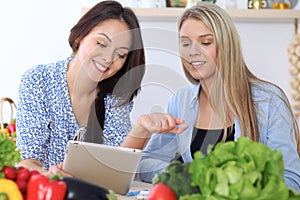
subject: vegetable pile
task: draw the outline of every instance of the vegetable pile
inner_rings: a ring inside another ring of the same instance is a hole
[[[32,176],[39,174],[39,172],[37,171],[30,171],[27,169],[23,167],[19,167],[17,168],[13,166],[4,166],[1,171],[4,175],[4,178],[0,179],[0,185],[3,185],[0,192],[2,196],[2,198],[7,197],[7,199],[26,199],[26,195],[30,192],[26,189],[28,188],[28,183]]]
[[[79,179],[68,177],[64,177],[60,174],[56,174],[49,178],[41,174],[36,170],[31,171],[23,167],[16,168],[14,167],[5,166],[2,170],[4,174],[4,178],[0,178],[0,199],[3,200],[69,200],[82,199],[115,200],[117,199],[113,192],[106,189],[87,182],[83,181]]]
[[[11,138],[16,138],[16,125],[14,121],[13,120],[10,124],[4,123],[3,126],[3,130],[1,127],[0,132],[0,133],[6,135],[13,137]]]
[[[20,151],[15,148],[17,148],[15,142],[10,139],[8,135],[0,134],[0,170],[5,166],[13,166],[18,162],[21,160],[20,153]],[[0,178],[3,178],[4,176],[4,175],[1,171],[0,173]]]
[[[16,111],[17,107],[15,103],[11,98],[7,97],[2,97],[0,100],[0,133],[5,134],[3,135],[8,135],[10,139],[12,139],[14,142],[16,139],[16,120],[17,119],[13,118],[14,114],[14,111]],[[10,117],[10,122],[8,123],[4,123],[3,118],[3,105],[6,101],[7,102],[10,104],[10,112],[11,110]]]
[[[64,177],[60,174],[56,174],[49,178],[41,174],[36,170],[31,171],[23,167],[18,168],[14,167],[4,166],[2,170],[4,174],[4,178],[0,178],[0,199],[3,200],[47,200],[69,200],[82,199],[115,200],[117,199],[113,192],[106,189],[87,182],[83,181],[79,179],[68,177]]]
[[[187,176],[186,170],[173,172],[170,173],[169,169],[165,172],[152,179],[154,183],[158,183],[160,179],[165,184],[171,188],[180,187],[181,181],[176,184],[170,177],[166,182],[164,176],[170,176],[175,178],[177,176],[186,176],[185,184],[192,188],[194,187],[198,188],[199,192],[189,192],[189,194],[180,193],[180,190],[172,189],[181,200],[230,200],[248,200],[252,199],[259,200],[274,199],[287,200],[300,199],[300,195],[286,186],[283,176],[284,172],[284,165],[282,157],[282,153],[278,150],[272,150],[268,147],[260,143],[252,141],[244,137],[234,142],[219,143],[205,156],[198,151],[194,154],[194,159],[190,164],[188,170],[191,176]],[[177,163],[176,165],[186,165]],[[191,182],[187,181],[191,178]],[[170,166],[175,164],[170,163]]]
[[[164,173],[162,173],[154,177],[152,181],[153,184],[163,183],[172,189],[176,194],[177,198],[184,195],[188,194],[199,193],[199,188],[191,185],[191,175],[188,170],[189,170],[190,163],[182,163],[179,161],[174,161],[169,164]]]
[[[15,118],[11,120],[9,124],[5,123],[3,125],[4,129],[1,129],[2,134],[7,135],[14,141],[16,140],[16,120]]]

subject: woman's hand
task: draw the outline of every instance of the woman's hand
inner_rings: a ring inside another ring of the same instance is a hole
[[[188,127],[181,118],[175,118],[171,115],[170,114],[158,113],[150,113],[152,114],[141,115],[132,129],[121,144],[121,146],[126,147],[139,149],[143,149],[153,133],[159,133],[161,134],[171,132],[177,134],[181,133]]]
[[[143,128],[149,133],[166,133],[171,132],[177,134],[182,133],[188,126],[184,124],[184,120],[180,118],[174,118],[171,114],[167,114],[161,113],[156,112],[156,113],[147,114],[145,115],[141,115],[138,119],[136,126]]]
[[[55,174],[62,174],[63,176],[72,177],[74,177],[70,174],[69,174],[62,169],[63,165],[63,161],[59,166],[51,166],[48,171],[43,175],[45,175],[49,177],[53,176]]]

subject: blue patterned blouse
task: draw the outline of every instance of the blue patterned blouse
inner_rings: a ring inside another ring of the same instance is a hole
[[[17,124],[17,145],[21,150],[21,157],[24,159],[28,158],[35,159],[41,162],[46,169],[53,165],[58,165],[64,158],[66,145],[69,140],[73,140],[77,132],[80,128],[76,120],[73,112],[67,85],[66,75],[68,64],[72,57],[70,57],[65,60],[43,65],[39,65],[27,71],[22,77],[19,87],[19,96],[16,120]],[[109,138],[109,140],[104,139],[104,144],[118,146],[122,142],[131,128],[130,113],[133,106],[133,101],[129,105],[115,106],[118,103],[119,99],[111,95],[107,95],[105,99],[105,105],[106,113],[103,133],[105,138]]]

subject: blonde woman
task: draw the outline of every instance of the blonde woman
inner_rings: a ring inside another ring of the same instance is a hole
[[[285,165],[285,171],[284,176],[287,186],[300,192],[299,129],[287,98],[283,91],[275,85],[257,78],[248,68],[243,57],[238,33],[229,15],[222,9],[214,4],[204,2],[192,7],[184,12],[179,21],[179,45],[181,58],[186,77],[191,81],[191,86],[179,89],[169,102],[167,112],[176,117],[182,118],[189,127],[180,135],[171,133],[163,134],[153,134],[147,146],[139,168],[140,178],[144,181],[150,182],[155,174],[162,172],[169,162],[176,159],[186,162],[192,162],[194,151],[201,150],[205,155],[208,144],[214,145],[219,142],[224,142],[245,136],[255,141],[259,141],[273,149],[277,149],[282,152]]]

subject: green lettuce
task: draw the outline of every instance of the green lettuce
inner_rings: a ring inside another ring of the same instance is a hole
[[[285,184],[283,176],[284,172],[284,166],[282,154],[279,150],[273,150],[266,146],[260,143],[252,141],[245,137],[241,137],[235,142],[218,143],[212,151],[205,157],[199,150],[194,155],[194,159],[189,168],[189,172],[191,175],[191,186],[199,188],[200,192],[196,194],[188,194],[180,197],[181,200],[189,199],[210,200],[232,200],[257,200],[276,199],[285,200],[300,199],[300,195],[288,188]]]

